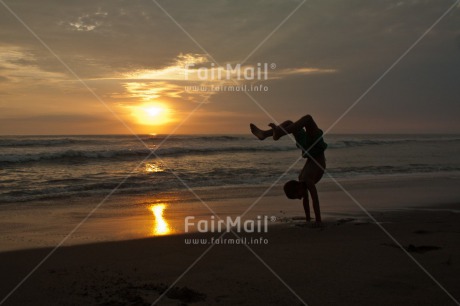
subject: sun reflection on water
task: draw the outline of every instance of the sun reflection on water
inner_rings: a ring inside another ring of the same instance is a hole
[[[145,166],[145,172],[150,173],[152,173],[163,172],[164,170],[160,165],[153,163],[146,163]]]
[[[152,212],[155,218],[154,224],[152,230],[152,235],[156,236],[169,234],[173,231],[172,230],[165,218],[163,217],[163,213],[165,209],[167,206],[166,204],[156,204],[149,207]]]

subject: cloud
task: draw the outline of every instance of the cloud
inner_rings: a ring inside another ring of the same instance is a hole
[[[99,11],[91,14],[82,14],[84,15],[78,17],[75,21],[69,21],[66,25],[70,27],[72,29],[78,31],[92,31],[101,26],[108,15],[108,13]],[[66,24],[63,21],[62,24]]]
[[[61,113],[54,114],[30,116],[14,116],[2,118],[0,122],[3,134],[26,134],[30,135],[47,134],[100,134],[105,132],[118,133],[126,133],[126,129],[114,117],[109,114],[105,115],[91,115],[83,114]]]
[[[303,68],[291,68],[283,69],[273,74],[276,75],[272,78],[281,78],[291,76],[300,76],[311,75],[324,74],[337,73],[338,71],[337,69],[323,68],[301,67]]]
[[[106,116],[103,117],[99,116],[84,114],[69,114],[63,113],[65,114],[59,114],[45,115],[35,116],[23,118],[24,120],[37,121],[49,121],[67,123],[84,123],[93,122],[96,120],[100,120],[104,118],[106,118]],[[19,118],[15,118],[16,120]]]
[[[165,82],[128,82],[123,84],[123,85],[127,91],[127,95],[131,98],[140,98],[135,101],[141,100],[144,101],[150,101],[154,100],[158,98],[166,97],[175,98],[180,98],[183,91],[183,87],[173,84]]]
[[[38,59],[31,53],[19,47],[12,47],[0,46],[0,74],[4,81],[18,82],[43,81],[47,82],[67,79],[65,75],[61,73],[45,71],[40,68],[38,64]]]
[[[168,80],[181,81],[188,83],[197,81],[202,82],[219,82],[232,79],[240,81],[260,78],[261,80],[266,78],[280,78],[292,75],[306,75],[326,73],[336,73],[337,69],[327,68],[303,67],[287,68],[276,70],[276,63],[258,63],[255,65],[247,65],[238,62],[228,63],[220,63],[219,67],[207,54],[179,54],[172,65],[164,67],[159,69],[141,70],[125,73],[122,78],[134,80],[153,80],[166,81]],[[245,79],[245,72],[247,77]]]
[[[160,69],[173,64],[178,53],[191,54],[201,51],[153,2],[136,1],[122,2],[116,5],[111,1],[80,1],[76,3],[51,0],[45,0],[39,3],[25,0],[11,3],[10,7],[67,63],[85,78],[108,76],[108,71],[128,72],[138,69]],[[293,1],[271,1],[258,6],[242,2],[234,3],[221,1],[185,2],[180,5],[163,4],[170,14],[219,61],[230,62],[241,60],[269,33],[269,29],[275,27],[298,3]],[[34,50],[38,58],[47,59],[51,57],[18,22],[4,11],[5,17],[0,19],[0,35],[4,43]],[[43,70],[54,71],[63,69],[53,60],[43,60],[38,63]],[[219,16],[219,18],[210,18],[210,16]],[[203,11],[201,7],[208,7]]]
[[[205,54],[183,54],[181,53],[174,59],[172,64],[158,69],[140,69],[133,71],[128,72],[123,74],[123,79],[142,80],[160,80],[162,81],[167,80],[184,81],[188,80],[188,73],[191,69],[187,67],[205,63],[210,64],[210,58]]]

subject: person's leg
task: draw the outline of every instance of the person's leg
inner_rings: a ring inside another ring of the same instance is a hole
[[[318,126],[316,124],[311,115],[305,115],[297,121],[287,125],[279,124],[281,125],[277,126],[271,122],[269,125],[273,130],[273,140],[277,140],[283,136],[288,134],[295,133],[299,131],[304,128],[309,136],[314,137],[317,135]]]
[[[273,131],[272,129],[268,130],[262,130],[258,128],[258,127],[251,123],[250,126],[250,127],[252,134],[256,136],[259,140],[263,140],[268,137],[273,136]]]
[[[265,138],[273,136],[273,128],[266,130],[262,130],[253,124],[251,122],[250,127],[251,131],[255,136],[261,140],[264,140]],[[288,126],[293,124],[293,122],[289,120],[288,120],[284,122],[279,125],[284,128]]]

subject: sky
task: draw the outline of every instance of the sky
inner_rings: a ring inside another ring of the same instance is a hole
[[[109,134],[149,133],[166,134],[248,134],[250,122],[263,126],[288,119],[295,120],[305,114],[311,114],[320,127],[330,133],[460,133],[460,5],[456,5],[428,33],[424,34],[455,2],[442,0],[373,1],[343,0],[253,0],[186,0],[73,1],[51,0],[1,0],[0,5],[0,135],[33,134]]]

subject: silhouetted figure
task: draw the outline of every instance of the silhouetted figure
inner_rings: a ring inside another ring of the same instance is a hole
[[[310,115],[306,115],[295,122],[289,120],[282,123],[278,126],[272,123],[268,125],[272,128],[268,130],[262,130],[253,124],[250,124],[251,131],[260,141],[272,136],[275,141],[287,134],[292,134],[295,138],[297,147],[302,150],[302,156],[307,159],[305,164],[299,175],[298,181],[294,180],[288,181],[284,186],[284,192],[289,199],[303,199],[303,205],[305,212],[307,222],[311,221],[308,192],[310,192],[315,216],[315,221],[317,225],[321,225],[321,215],[317,190],[315,185],[319,182],[323,175],[326,168],[326,161],[324,152],[328,146],[323,139],[323,132],[317,125]]]

